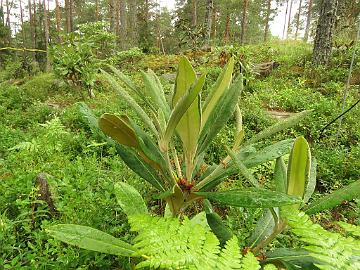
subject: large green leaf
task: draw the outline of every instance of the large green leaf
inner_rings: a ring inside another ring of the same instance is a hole
[[[256,166],[275,159],[286,154],[290,153],[292,147],[294,143],[294,139],[287,139],[273,144],[269,146],[263,148],[255,152],[249,154],[243,162],[248,167],[254,167]]]
[[[147,214],[148,212],[146,205],[142,197],[136,189],[130,185],[127,184],[123,182],[119,182],[114,185],[114,191],[118,202],[120,206],[124,212],[127,216],[131,215],[140,214]]]
[[[199,147],[197,153],[199,154],[206,150],[214,138],[232,116],[238,101],[241,92],[243,87],[243,79],[241,73],[238,79],[232,84],[222,96],[217,99],[217,103],[213,105],[212,104],[213,108],[207,118],[203,117],[202,128],[200,135],[199,142]]]
[[[208,200],[205,200],[204,203],[206,215],[207,222],[210,227],[212,231],[217,237],[221,244],[224,244],[233,237],[233,233],[232,232],[223,222],[220,216],[215,212],[214,212],[210,203]]]
[[[316,174],[317,162],[315,158],[313,157],[312,156],[311,162],[311,166],[307,183],[306,182],[306,187],[304,197],[304,203],[307,203],[311,197],[315,190],[316,186]]]
[[[117,152],[129,168],[133,170],[137,174],[156,188],[161,191],[166,190],[160,180],[161,179],[154,167],[149,165],[149,160],[145,160],[143,155],[143,158],[135,151],[130,148],[120,144],[111,139],[104,134],[101,130],[98,125],[98,121],[89,108],[84,104],[80,105],[81,112],[84,116],[88,123],[92,131],[105,140],[110,144],[116,147]]]
[[[159,81],[156,76],[155,73],[150,70],[147,73],[143,72],[141,72],[145,86],[146,90],[146,94],[150,95],[151,100],[153,101],[156,106],[157,107],[161,108],[161,109],[164,113],[165,116],[168,117],[170,112],[170,109],[168,104],[166,101],[165,95],[160,82]]]
[[[202,196],[210,200],[213,200],[223,204],[239,207],[256,208],[264,208],[277,207],[285,205],[289,205],[301,202],[300,198],[282,193],[260,188],[247,188],[249,189],[238,190],[234,190],[218,192],[196,192],[195,194]]]
[[[103,133],[99,127],[98,123],[98,119],[95,116],[91,110],[87,105],[87,104],[83,102],[79,102],[78,105],[79,111],[82,117],[91,130],[93,134],[97,136],[100,139],[109,140],[107,136]]]
[[[159,148],[148,134],[141,129],[135,122],[130,119],[129,120],[129,124],[133,129],[135,133],[139,146],[144,155],[152,161],[157,164],[161,166],[160,167],[164,168],[166,167],[165,163],[165,159],[161,152]]]
[[[266,262],[276,263],[280,263],[284,265],[288,270],[295,270],[299,269],[308,270],[318,270],[319,268],[314,265],[320,263],[315,258],[311,257],[310,252],[304,249],[277,248],[270,251],[266,252]]]
[[[273,175],[275,186],[276,191],[282,192],[285,193],[287,192],[287,173],[285,164],[282,157],[278,157],[280,158],[277,158],[274,171],[274,177]]]
[[[135,250],[131,245],[125,242],[99,230],[90,227],[70,224],[62,224],[60,225],[56,225],[51,227],[46,230],[50,235],[56,239],[75,246],[89,250],[120,256],[131,256],[134,254]]]
[[[205,75],[202,75],[193,85],[183,97],[178,101],[171,114],[167,126],[164,136],[164,137],[161,143],[161,148],[162,146],[163,150],[167,149],[168,145],[169,142],[179,122],[185,114],[190,107],[197,99],[200,93],[205,82]]]
[[[303,198],[305,192],[305,188],[309,175],[311,164],[311,156],[309,146],[307,142],[304,137],[300,137],[295,140],[289,159],[288,169],[287,176],[287,194],[292,195],[298,196]]]
[[[139,150],[140,148],[136,135],[132,127],[130,126],[128,118],[124,116],[119,117],[115,115],[106,113],[100,117],[99,122],[99,127],[104,133],[112,138],[119,143],[123,145],[135,148]]]
[[[165,189],[160,177],[157,172],[153,167],[149,165],[147,161],[146,161],[133,150],[132,149],[119,144],[117,144],[116,147],[118,153],[129,168],[160,191],[165,191]]]
[[[276,133],[293,126],[300,122],[302,120],[308,115],[312,112],[310,111],[303,111],[301,112],[296,114],[284,120],[280,120],[279,122],[272,126],[260,132],[248,140],[245,144],[247,145],[252,144],[256,142],[265,138],[267,138],[275,134]]]
[[[201,115],[200,100],[200,96],[197,96],[195,100],[187,110],[179,122],[176,128],[177,133],[178,133],[183,144],[184,151],[187,158],[192,159],[195,153],[198,141],[201,125]],[[176,78],[175,90],[172,102],[174,108],[177,103],[182,97],[186,95],[191,86],[195,83],[196,79],[196,74],[192,67],[190,61],[185,57],[181,57]]]
[[[117,78],[122,82],[131,90],[139,97],[142,98],[144,97],[144,93],[141,92],[140,89],[138,89],[131,79],[120,71],[114,67],[109,65],[110,66],[108,66]]]
[[[294,140],[290,139],[288,140],[284,140],[264,148],[258,151],[251,145],[246,146],[241,148],[236,154],[237,158],[248,168],[250,168],[261,164],[277,158],[289,153]],[[202,179],[196,186],[199,190],[204,191],[210,190],[216,186],[224,180],[229,176],[238,173],[238,167],[232,159],[227,166],[219,165],[223,167],[222,168]]]
[[[256,226],[251,235],[248,241],[248,246],[252,248],[256,246],[258,244],[265,239],[269,237],[274,230],[275,224],[273,216],[270,211],[269,209],[266,209],[260,218],[257,222]]]
[[[231,58],[228,63],[227,65],[219,76],[213,87],[212,87],[208,96],[206,100],[205,101],[203,111],[203,126],[206,124],[210,115],[214,113],[214,109],[216,112],[216,106],[221,98],[229,87],[232,79],[232,75],[234,67],[234,60],[235,59]]]
[[[359,198],[360,196],[360,180],[358,180],[354,182],[345,187],[333,192],[333,193],[329,194],[322,198],[313,202],[307,207],[304,209],[307,214],[314,214],[324,210],[333,208],[341,203],[346,200],[351,200],[355,198]]]
[[[258,181],[257,180],[243,163],[235,154],[233,151],[226,147],[228,153],[232,160],[236,165],[239,171],[239,174],[242,174],[245,178],[245,179],[249,181],[253,186],[258,187],[260,186]]]
[[[105,71],[102,70],[102,75],[108,82],[119,94],[127,103],[130,107],[131,106],[142,120],[147,127],[155,134],[157,134],[157,131],[151,119],[150,118],[138,103],[131,97],[115,79],[115,78]]]

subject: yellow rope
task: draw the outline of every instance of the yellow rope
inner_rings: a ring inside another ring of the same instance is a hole
[[[5,50],[23,51],[34,52],[39,52],[46,53],[46,51],[45,50],[37,49],[20,48],[7,47],[3,47],[5,48],[0,48],[0,51]]]

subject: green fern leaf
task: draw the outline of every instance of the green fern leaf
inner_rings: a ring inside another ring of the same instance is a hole
[[[354,236],[359,237],[360,237],[360,226],[357,226],[343,222],[338,222],[337,224],[339,225],[345,230]]]
[[[250,252],[249,251],[244,257],[242,261],[242,268],[240,269],[247,270],[259,270],[261,268],[259,263],[254,255]]]
[[[242,269],[251,270],[261,269],[256,258],[252,254],[244,257],[242,262],[242,256],[238,245],[238,241],[235,236],[226,242],[221,250],[219,241],[215,235],[206,227],[186,218],[182,222],[175,218],[154,217],[149,215],[132,215],[128,217],[131,226],[131,230],[138,233],[134,240],[135,256],[143,257],[145,260],[137,264],[136,268],[165,269],[180,269],[211,270],[215,269],[222,270]]]
[[[283,211],[293,232],[304,242],[308,245],[304,247],[311,253],[309,255],[316,259],[319,263],[315,264],[319,269],[326,270],[333,270],[337,269],[348,270],[360,270],[360,241],[350,237],[344,237],[338,233],[328,232],[319,225],[313,223],[305,213],[301,212],[297,212],[288,208]]]

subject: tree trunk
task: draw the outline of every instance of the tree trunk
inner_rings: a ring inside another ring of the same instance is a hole
[[[229,42],[230,32],[230,18],[229,11],[227,8],[226,20],[225,29],[224,42],[227,43]]]
[[[99,21],[100,17],[99,16],[99,0],[96,0],[95,5],[95,13],[96,21]]]
[[[241,45],[244,44],[245,35],[247,22],[247,17],[249,2],[249,0],[243,0],[243,8],[242,19],[241,26],[240,43]]]
[[[127,27],[127,20],[126,5],[126,1],[124,0],[120,0],[120,28],[120,32],[119,34],[121,42],[121,46],[124,48],[126,47]]]
[[[74,14],[73,9],[73,0],[69,0],[69,9],[70,25],[70,32],[73,32],[74,28],[74,17],[73,12]]]
[[[288,24],[286,38],[287,40],[290,33],[291,20],[292,8],[293,4],[293,0],[290,0],[290,6],[288,20]]]
[[[289,0],[287,0],[286,8],[285,17],[284,23],[283,32],[282,38],[285,39],[285,32],[287,20],[288,9],[289,5]]]
[[[51,68],[50,66],[49,51],[49,29],[48,14],[46,6],[46,2],[47,1],[43,0],[44,14],[44,22],[45,36],[46,54],[46,71],[49,72]]]
[[[44,31],[43,30],[43,18],[44,20],[43,15],[45,14],[41,13],[41,9],[43,5],[42,0],[39,0],[38,3],[39,11],[40,13],[38,14],[39,20],[38,20],[40,32]],[[44,33],[42,33],[41,35],[40,33],[40,38],[44,38]]]
[[[4,27],[5,24],[5,20],[3,6],[3,0],[0,0],[0,5],[1,19],[2,21],[1,22]]]
[[[59,41],[62,42],[61,35],[60,37],[61,29],[61,15],[59,3],[59,0],[55,0],[56,8],[55,6],[56,18],[56,28],[58,35]]]
[[[195,28],[197,25],[197,0],[192,0],[192,26]]]
[[[312,61],[314,65],[324,65],[328,64],[331,56],[332,46],[332,40],[335,27],[336,18],[337,12],[338,0],[322,0],[316,32],[314,43],[313,56]]]
[[[6,0],[6,12],[7,10],[6,25],[9,29],[10,27],[10,9],[9,0]]]
[[[217,10],[216,6],[213,7],[212,18],[212,27],[211,38],[212,40],[216,40],[217,32],[217,27],[216,29],[217,23]]]
[[[117,38],[120,34],[120,1],[115,1],[116,6],[115,7],[116,10],[115,15],[116,15],[115,20],[115,31]]]
[[[6,38],[6,42],[8,46],[11,44],[11,33],[10,16],[10,7],[9,0],[6,0],[6,8],[7,14],[6,21],[6,25],[9,29],[9,32]]]
[[[311,21],[312,10],[313,0],[309,0],[308,5],[307,19],[306,24],[304,37],[304,41],[307,42],[309,37],[309,32]]]
[[[33,44],[30,46],[34,46],[32,47],[35,48],[34,39],[35,39],[34,32],[34,24],[33,19],[34,21],[32,10],[32,5],[31,0],[28,0],[28,4],[29,20],[29,28],[30,36],[30,40],[32,40]],[[35,55],[36,54],[32,53],[32,56],[35,61]]]
[[[23,15],[22,0],[19,0],[20,16],[21,25],[22,31],[23,47],[26,47],[25,44],[26,39],[24,25]]]
[[[71,20],[70,16],[71,17],[70,0],[65,0],[65,12],[66,28],[66,32],[68,33],[72,32]]]
[[[268,38],[269,26],[269,21],[271,9],[271,0],[268,0],[267,3],[267,10],[265,22],[264,38],[264,42],[266,42]]]
[[[108,0],[108,8],[110,28],[110,32],[115,33],[115,22],[116,14],[115,1],[113,0]]]
[[[137,5],[137,1],[135,0],[126,0],[129,2],[127,2],[129,9],[129,26],[127,30],[128,30],[128,35],[130,38],[131,45],[137,45]]]
[[[207,0],[206,13],[205,19],[206,35],[206,44],[210,44],[211,37],[212,21],[212,14],[214,6],[213,5],[213,0]]]
[[[300,0],[299,5],[298,11],[296,24],[295,39],[296,40],[297,38],[300,25],[300,18],[302,7],[302,0]]]
[[[36,28],[37,21],[36,4],[35,0],[33,2],[33,19],[32,26],[34,30],[33,43],[33,48],[36,49],[37,47],[37,26]],[[36,55],[35,53],[35,57],[36,59]]]

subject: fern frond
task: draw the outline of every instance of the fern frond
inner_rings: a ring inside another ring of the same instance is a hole
[[[341,226],[344,230],[353,235],[353,236],[360,237],[360,226],[358,226],[350,224],[343,222],[338,222],[337,224]]]
[[[221,249],[219,241],[215,235],[209,230],[199,224],[195,224],[186,218],[181,222],[176,218],[171,218],[155,217],[148,215],[132,215],[128,217],[131,226],[131,230],[138,233],[134,240],[135,243],[134,248],[137,250],[135,256],[142,256],[145,260],[139,263],[136,268],[143,268],[148,267],[152,269],[176,269],[211,270],[215,269],[222,270],[242,269],[251,270],[256,270],[261,269],[257,260],[251,253],[242,258],[237,238],[234,237],[227,241],[223,249]]]
[[[227,269],[241,269],[241,265],[240,261],[242,257],[240,251],[239,253],[238,241],[236,237],[232,237],[231,239],[226,242],[225,246],[222,251],[217,264],[218,268],[219,269],[223,269],[227,267]]]
[[[254,255],[250,252],[244,256],[244,257],[242,261],[241,269],[245,270],[248,269],[259,270],[261,268],[259,264],[259,263]]]
[[[284,213],[292,230],[301,240],[308,245],[304,248],[309,251],[311,256],[318,260],[319,264],[315,265],[320,269],[327,270],[360,270],[360,241],[350,237],[344,237],[340,234],[327,231],[319,225],[313,223],[305,213],[301,212],[294,212],[294,209],[284,210]]]

